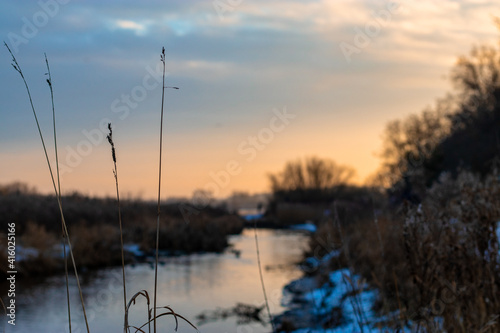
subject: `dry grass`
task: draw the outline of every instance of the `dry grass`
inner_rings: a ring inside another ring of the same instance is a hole
[[[45,228],[32,222],[30,222],[27,226],[26,230],[20,238],[21,243],[24,248],[35,250],[37,254],[36,256],[29,256],[23,261],[19,263],[20,272],[32,277],[37,276],[42,276],[48,273],[54,273],[61,269],[61,263],[54,255],[57,250],[56,246],[58,241],[54,234],[47,232]]]
[[[340,220],[334,208],[330,218],[324,219],[316,234],[311,237],[307,257],[321,258],[335,250],[341,250],[341,255],[332,259],[328,267],[318,266],[305,271],[320,278],[320,284],[327,281],[330,271],[346,267],[356,274],[360,275],[380,292],[374,310],[383,317],[377,327],[395,331],[430,332],[500,332],[500,257],[498,240],[496,232],[500,218],[500,178],[496,170],[484,178],[462,171],[456,179],[443,175],[439,182],[427,190],[425,200],[419,205],[406,203],[398,207],[388,205],[378,211],[374,220],[372,207],[364,206],[366,214],[358,212],[362,218],[356,219],[350,218],[347,211]]]
[[[52,80],[48,60],[45,56],[48,73],[47,83],[50,89],[52,105],[54,140],[56,159],[55,177],[48,154],[29,87],[22,70],[17,60],[6,43],[4,43],[12,58],[12,66],[20,76],[25,86],[42,145],[57,201],[61,219],[63,233],[64,255],[66,256],[66,243],[67,243],[74,270],[76,280],[78,287],[87,332],[90,333],[90,329],[87,319],[82,292],[80,285],[75,257],[79,258],[77,264],[89,267],[112,263],[116,260],[122,265],[124,294],[124,333],[130,332],[132,328],[137,332],[146,332],[142,329],[146,326],[151,333],[150,325],[153,321],[153,328],[156,333],[156,322],[158,318],[166,316],[174,316],[176,323],[175,331],[178,325],[178,318],[182,319],[196,329],[188,320],[176,313],[168,306],[156,307],[157,289],[157,278],[158,256],[160,233],[160,207],[162,138],[164,95],[165,88],[163,84],[161,111],[160,146],[159,154],[160,158],[157,213],[156,236],[154,296],[153,309],[150,308],[149,296],[146,291],[140,291],[131,298],[128,304],[126,304],[126,296],[123,245],[123,234],[121,217],[115,149],[112,137],[111,126],[109,125],[110,134],[108,140],[112,147],[112,156],[114,164],[114,172],[118,204],[119,230],[109,225],[98,225],[90,227],[83,224],[74,225],[71,232],[75,237],[73,245],[70,241],[68,229],[65,219],[62,203],[58,161],[54,99]],[[45,256],[49,249],[53,249],[55,237],[42,226],[30,223],[23,235],[23,243],[38,248],[38,263],[46,258],[53,260],[53,255]],[[141,295],[147,298],[147,320],[145,324],[138,327],[128,325],[128,314],[131,305],[135,303],[136,298]],[[163,83],[165,80],[165,51],[163,47],[161,57],[163,65]],[[72,329],[69,304],[69,291],[68,293],[68,320],[70,333]],[[37,267],[46,270],[48,263]],[[68,289],[68,273],[66,269],[66,286]],[[25,264],[34,264],[28,260],[24,260]]]
[[[276,205],[276,210],[275,215],[278,221],[278,224],[283,225],[298,224],[303,223],[308,220],[313,221],[319,220],[323,215],[324,209],[327,207],[324,205],[315,205],[295,203],[289,203],[281,202]]]
[[[174,317],[175,323],[175,331],[179,330],[178,329],[178,319],[182,320],[188,324],[198,332],[197,327],[187,319],[181,315],[176,313],[172,308],[168,306],[158,307],[157,310],[160,310],[158,314],[153,317],[151,315],[153,311],[150,306],[150,298],[149,293],[145,290],[141,290],[134,295],[130,300],[127,305],[125,309],[125,330],[129,333],[131,329],[135,329],[134,333],[141,332],[146,333],[146,326],[148,328],[147,332],[151,332],[151,323],[162,317],[169,316]],[[129,319],[128,319],[131,308],[136,302],[139,297],[143,297],[146,301],[147,310],[146,314],[147,320],[140,326],[129,325]]]
[[[126,283],[125,268],[124,247],[123,234],[123,230],[121,214],[121,210],[119,190],[118,174],[117,167],[116,152],[114,143],[112,135],[112,128],[111,123],[108,123],[109,134],[107,135],[107,139],[111,147],[111,152],[113,163],[114,168],[113,173],[115,179],[116,193],[117,200],[118,218],[119,226],[120,244],[122,275],[123,290],[124,306],[124,310],[126,313],[127,309]],[[126,331],[126,323],[124,328]]]
[[[443,329],[464,332],[479,331],[491,326],[490,321],[500,313],[500,262],[498,241],[496,233],[497,223],[500,218],[500,186],[496,172],[482,180],[472,174],[464,172],[459,175],[458,180],[444,179],[442,183],[429,190],[428,196],[421,207],[407,207],[403,234],[409,272],[414,280],[412,293],[419,309],[438,302],[441,308],[431,309],[431,313],[421,315],[423,322],[430,322],[435,315],[443,318]],[[449,295],[443,295],[443,288],[447,288]],[[483,332],[494,332],[494,328],[488,328]]]
[[[344,263],[369,280],[380,292],[377,310],[384,315],[398,313],[385,323],[394,329],[408,327],[420,332],[499,332],[498,315],[500,311],[500,262],[498,240],[496,234],[497,223],[500,218],[500,185],[496,171],[484,179],[462,171],[456,180],[444,176],[440,183],[429,189],[425,200],[418,206],[406,204],[396,213],[385,212],[376,224],[369,219],[353,224],[346,229],[344,240],[348,245],[350,263]],[[328,235],[330,243],[339,242],[334,230],[330,228]]]
[[[45,227],[34,223],[33,222],[29,222],[21,238],[23,246],[37,249],[41,253],[52,252],[57,242],[55,235],[47,231]]]
[[[79,292],[80,300],[85,321],[87,332],[89,333],[89,329],[84,302],[77,269],[70,240],[67,226],[62,208],[60,188],[59,177],[59,168],[56,164],[57,187],[56,184],[56,180],[50,160],[48,156],[47,149],[45,143],[44,137],[41,130],[34,104],[32,98],[31,92],[20,65],[8,45],[4,41],[4,44],[13,59],[11,64],[14,69],[20,76],[24,84],[27,94],[40,139],[53,186],[55,195],[56,196],[61,219],[62,230],[64,235],[65,241],[67,243],[71,260],[73,265],[75,277]],[[55,127],[55,117],[53,97],[52,83],[50,75],[50,70],[47,59],[46,60],[49,78],[47,82],[50,88],[52,100],[53,119]],[[54,140],[57,156],[56,129],[54,127]],[[71,318],[68,319],[70,332],[71,333]],[[69,305],[69,296],[68,298],[68,307]],[[69,315],[69,306],[68,308],[68,317]]]
[[[227,235],[242,229],[243,225],[243,221],[239,218],[235,216],[228,216],[212,218],[203,212],[190,218],[190,223],[188,224],[182,219],[173,217],[169,217],[161,220],[159,237],[160,245],[159,249],[175,252],[191,253],[194,252],[221,252],[228,246]],[[156,240],[156,226],[146,220],[143,226],[141,246],[143,250],[148,251],[154,247]]]
[[[93,267],[103,267],[113,265],[121,265],[120,236],[119,229],[110,225],[88,226],[82,224],[73,226],[70,230],[73,237],[73,250],[76,260],[77,265],[80,267],[92,268]]]

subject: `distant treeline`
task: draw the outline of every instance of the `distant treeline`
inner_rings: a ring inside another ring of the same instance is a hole
[[[368,186],[357,186],[349,184],[355,174],[354,168],[348,166],[340,165],[332,160],[315,157],[309,157],[287,162],[281,172],[269,175],[272,191],[267,211],[267,218],[272,219],[279,225],[285,225],[303,223],[307,221],[320,223],[334,213],[343,223],[347,224],[373,215],[375,206],[380,206],[380,202],[384,200],[384,196],[380,189]]]
[[[24,184],[17,183],[0,186],[0,229],[7,231],[7,223],[15,223],[16,227],[17,244],[25,248],[33,248],[39,251],[30,259],[44,262],[39,271],[35,267],[40,265],[25,265],[25,270],[41,274],[60,269],[62,264],[55,258],[54,249],[61,243],[62,235],[61,219],[57,201],[53,195],[41,195]],[[76,261],[79,266],[96,267],[113,264],[121,264],[117,201],[110,198],[92,198],[76,193],[62,196],[63,211],[72,243]],[[228,245],[227,235],[240,233],[243,227],[243,220],[236,215],[228,213],[224,207],[207,206],[201,209],[186,212],[189,203],[161,204],[160,249],[174,253],[211,252],[222,252]],[[155,247],[156,235],[157,203],[135,200],[121,200],[121,210],[125,243],[138,244],[143,252],[147,254]],[[3,236],[0,245],[4,242]]]

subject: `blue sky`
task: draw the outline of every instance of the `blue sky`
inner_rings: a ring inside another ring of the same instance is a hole
[[[492,17],[498,14],[498,5],[493,1],[480,0],[462,1],[369,1],[365,0],[317,1],[262,1],[240,0],[192,1],[94,1],[42,0],[36,1],[5,1],[0,4],[0,34],[13,50],[29,82],[46,139],[51,142],[50,94],[45,79],[44,51],[48,56],[52,72],[57,118],[60,160],[64,170],[62,187],[65,192],[75,190],[94,195],[112,195],[114,190],[109,149],[102,127],[109,121],[113,124],[121,189],[126,194],[151,198],[155,196],[161,87],[157,82],[161,47],[167,48],[167,85],[179,86],[179,90],[166,89],[164,148],[164,196],[189,196],[197,187],[212,190],[216,196],[225,196],[236,190],[255,192],[268,190],[267,173],[279,171],[286,161],[313,155],[332,159],[357,168],[359,183],[378,168],[382,132],[387,121],[421,111],[452,88],[447,75],[459,56],[467,54],[473,45],[497,43],[498,35]],[[22,180],[45,192],[51,191],[50,179],[22,82],[10,65],[10,57],[5,48],[0,54],[0,171],[0,183]]]

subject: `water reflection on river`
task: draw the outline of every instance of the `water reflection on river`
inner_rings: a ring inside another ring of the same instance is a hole
[[[263,305],[263,297],[258,272],[253,230],[247,230],[242,234],[231,238],[234,249],[242,252],[238,258],[234,253],[193,255],[162,259],[164,263],[159,270],[159,292],[158,305],[169,305],[177,312],[197,324],[195,316],[206,310],[220,308],[229,308],[240,302],[256,305]],[[64,277],[53,277],[42,283],[31,287],[19,285],[18,304],[16,326],[7,325],[7,332],[25,333],[32,332],[68,332]],[[282,288],[287,282],[299,276],[300,272],[292,265],[299,260],[307,239],[304,234],[281,230],[258,230],[260,249],[265,281],[272,313],[279,313],[282,309],[280,305]],[[91,273],[82,278],[83,289],[91,331],[97,333],[123,332],[123,302],[120,267]],[[128,299],[136,292],[145,289],[153,293],[154,271],[148,263],[126,267]],[[237,326],[237,318],[231,317],[225,319],[198,326],[201,333],[270,332],[270,328],[256,322]],[[84,326],[78,301],[77,290],[73,280],[71,288],[72,300],[72,328],[74,333],[86,331]],[[145,302],[141,300],[132,309],[131,324],[142,324],[146,317]],[[159,332],[173,332],[174,322],[171,318],[158,321]],[[178,332],[195,332],[187,324],[181,323]]]

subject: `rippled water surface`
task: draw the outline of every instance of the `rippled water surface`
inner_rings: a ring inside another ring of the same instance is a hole
[[[224,309],[229,308],[240,302],[259,306],[263,304],[263,295],[258,272],[254,234],[253,230],[245,230],[243,234],[230,238],[235,251],[222,254],[202,254],[169,258],[162,258],[162,264],[159,269],[159,289],[158,306],[168,305],[197,325],[196,315],[207,310]],[[68,332],[67,313],[64,282],[64,277],[52,277],[42,283],[29,286],[19,283],[16,300],[18,304],[16,326],[7,325],[7,332],[29,333],[34,332]],[[271,312],[277,313],[282,310],[280,303],[283,286],[292,279],[296,278],[301,274],[293,264],[298,261],[308,237],[300,233],[280,230],[258,230],[261,258],[267,292],[270,302]],[[91,332],[123,332],[123,299],[120,267],[96,271],[82,277],[83,290]],[[230,316],[226,319],[211,322],[198,326],[201,333],[249,333],[270,332],[270,328],[257,322],[238,324],[238,318]],[[152,295],[154,284],[154,271],[149,263],[126,267],[128,299],[138,291],[145,289]],[[76,285],[72,278],[71,293],[72,328],[74,333],[86,331],[83,323]],[[139,326],[146,321],[146,303],[142,298],[131,310],[130,323]],[[160,332],[174,332],[175,322],[170,318],[159,320],[158,327]],[[180,322],[179,332],[196,332],[186,324]],[[240,252],[239,257],[233,252]]]

